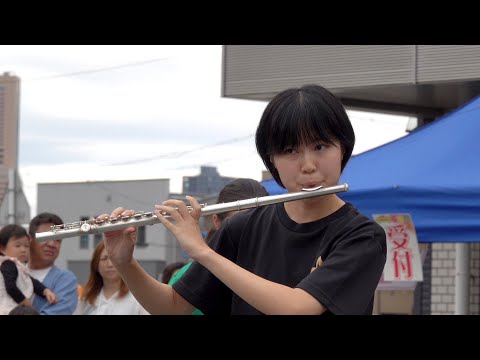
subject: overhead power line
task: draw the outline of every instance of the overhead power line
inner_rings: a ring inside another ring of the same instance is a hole
[[[163,61],[169,58],[158,58],[154,59],[129,63],[113,66],[93,69],[68,73],[46,76],[35,78],[25,80],[28,81],[32,81],[47,80],[52,79],[69,77],[89,74],[114,70],[118,69],[144,65],[157,62]]]
[[[212,166],[218,166],[218,164],[228,162],[240,158],[238,157],[246,158],[244,157],[251,158],[258,154],[256,150],[252,150],[251,152],[238,154],[237,156],[232,156],[225,158],[210,161],[206,162],[202,161],[201,165]],[[165,170],[169,171],[180,170],[199,168],[198,167],[200,164],[197,162],[195,163],[191,163],[188,165],[186,165],[175,167],[166,168]]]
[[[217,143],[204,145],[199,147],[188,150],[183,151],[166,153],[151,157],[131,160],[120,162],[115,163],[107,164],[107,166],[113,166],[126,165],[144,162],[160,159],[167,159],[178,158],[187,154],[197,151],[205,149],[233,143],[245,140],[254,136],[254,133],[243,137],[235,138],[220,142]]]
[[[407,119],[411,118],[407,116],[402,116],[402,118],[398,119],[391,119],[383,117],[382,119],[381,117],[363,116],[349,115],[350,120],[357,120],[373,122],[377,123],[381,123],[391,125],[397,125],[401,124],[401,121],[408,121]],[[385,115],[383,114],[378,114],[381,115]]]

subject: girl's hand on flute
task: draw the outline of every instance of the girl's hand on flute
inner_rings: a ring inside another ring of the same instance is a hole
[[[191,212],[182,200],[168,200],[163,202],[162,205],[155,205],[155,214],[159,220],[175,237],[187,254],[194,259],[204,250],[209,248],[206,244],[202,236],[199,224],[199,219],[201,212],[201,207],[195,198],[188,196],[186,197],[192,208]],[[170,217],[174,221],[171,221],[165,217],[165,214]]]
[[[131,263],[133,259],[133,253],[136,242],[136,227],[132,226],[122,230],[116,230],[104,233],[104,240],[107,253],[113,265],[119,270]],[[111,215],[103,214],[97,217],[96,222],[110,218],[115,218],[119,216],[132,216],[135,212],[132,210],[125,210],[121,207],[114,209]]]

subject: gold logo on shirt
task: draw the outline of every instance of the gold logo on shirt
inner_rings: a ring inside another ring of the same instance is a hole
[[[311,268],[311,272],[312,272],[316,269],[322,266],[323,262],[321,255],[317,260],[316,263],[315,267],[313,267]]]

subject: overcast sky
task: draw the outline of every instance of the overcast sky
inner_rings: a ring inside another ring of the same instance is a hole
[[[32,215],[36,214],[36,199],[37,183],[78,181],[170,178],[170,192],[181,192],[182,177],[199,175],[201,165],[217,166],[221,176],[260,178],[264,166],[255,150],[254,132],[267,102],[221,98],[221,46],[100,45],[46,46],[10,46],[0,45],[0,72],[10,71],[21,78],[19,169],[26,195],[31,207]],[[354,155],[406,135],[407,117],[352,111],[348,110],[357,138]],[[166,199],[156,199],[152,193],[152,205]]]

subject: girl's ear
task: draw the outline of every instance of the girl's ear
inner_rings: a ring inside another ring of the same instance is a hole
[[[274,158],[272,154],[269,159],[271,164],[275,167],[274,160]]]
[[[218,215],[217,214],[213,214],[212,220],[214,228],[217,230],[219,229],[221,225],[221,221]]]

